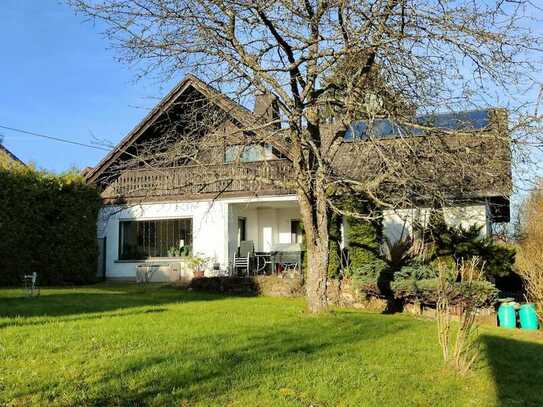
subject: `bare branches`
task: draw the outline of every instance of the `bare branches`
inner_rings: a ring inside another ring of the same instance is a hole
[[[475,258],[468,262],[461,261],[453,270],[443,268],[439,269],[436,309],[436,316],[438,331],[438,339],[440,344],[445,365],[453,368],[460,374],[467,374],[479,356],[476,319],[478,309],[481,305],[473,292],[477,290],[475,284],[483,280],[482,271],[479,259]],[[457,326],[452,322],[453,302],[456,302],[456,307],[459,312],[459,320]]]
[[[532,191],[522,204],[519,243],[516,260],[518,272],[522,278],[525,284],[528,299],[536,304],[539,319],[543,321],[543,251],[541,246],[543,241],[543,219],[542,215],[543,199],[543,193],[540,185]]]
[[[109,182],[118,182],[120,169],[141,170],[143,161],[160,168],[200,168],[198,176],[182,178],[178,169],[172,179],[184,179],[190,192],[229,193],[235,185],[253,188],[255,184],[240,184],[241,180],[252,179],[259,185],[270,185],[297,194],[303,214],[305,229],[314,245],[307,250],[322,256],[312,265],[326,267],[327,209],[333,208],[332,197],[349,189],[363,192],[383,208],[410,207],[440,200],[443,204],[510,195],[511,160],[518,157],[525,166],[531,155],[516,153],[527,146],[543,146],[539,110],[523,99],[527,88],[538,86],[536,79],[541,60],[542,38],[531,30],[533,4],[528,0],[514,2],[461,0],[450,2],[431,0],[305,0],[301,1],[229,0],[68,0],[80,13],[107,23],[106,35],[119,49],[122,60],[140,66],[143,75],[153,72],[163,77],[194,72],[232,98],[228,104],[221,97],[196,85],[182,108],[173,108],[162,115],[163,123],[150,128],[117,159],[117,171],[110,171]],[[495,116],[486,127],[468,128],[454,126],[452,132],[420,119],[437,113],[485,108],[496,104],[506,96],[510,117]],[[273,92],[281,112],[273,118],[258,118],[242,106],[257,93]],[[316,291],[325,292],[326,276],[321,269],[311,281]],[[239,104],[240,114],[231,114],[234,101]],[[212,103],[204,103],[195,94],[214,99]],[[283,171],[288,164],[289,174],[279,177],[277,167]],[[381,130],[385,124],[396,129],[387,134]],[[260,154],[258,162],[249,158],[256,150]],[[357,130],[358,121],[364,123],[364,131]],[[172,189],[182,191],[177,180]],[[313,302],[317,308],[323,297]],[[208,185],[197,188],[204,180]]]

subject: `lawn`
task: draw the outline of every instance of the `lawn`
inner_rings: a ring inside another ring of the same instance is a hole
[[[19,289],[0,289],[0,405],[274,405],[329,406],[436,405],[516,406],[543,405],[543,337],[538,333],[506,332],[490,327],[481,329],[482,359],[468,377],[459,377],[442,369],[433,322],[405,315],[385,315],[348,310],[336,310],[327,315],[315,317],[305,313],[303,300],[255,297],[233,297],[192,292],[168,287],[140,288],[134,285],[99,285],[85,288],[43,289],[39,298],[27,299]]]

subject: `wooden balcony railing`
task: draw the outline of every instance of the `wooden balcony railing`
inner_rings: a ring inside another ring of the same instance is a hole
[[[292,166],[288,160],[271,160],[257,162],[237,164],[226,164],[202,166],[182,166],[169,168],[128,170],[124,171],[102,191],[102,197],[107,199],[144,197],[148,196],[191,195],[237,192],[257,193],[266,192],[286,193],[289,189],[284,187],[284,183],[292,176]]]

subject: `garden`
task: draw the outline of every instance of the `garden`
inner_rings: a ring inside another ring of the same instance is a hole
[[[481,356],[469,373],[461,376],[443,367],[434,321],[404,314],[385,314],[339,309],[317,316],[306,314],[303,299],[237,296],[205,293],[158,285],[147,286],[112,284],[101,284],[87,287],[42,288],[40,297],[27,298],[20,288],[0,289],[0,405],[299,405],[303,406],[362,405],[420,405],[537,406],[543,403],[540,385],[543,380],[543,339],[538,332],[509,331],[482,325],[478,332]]]
[[[535,221],[541,212],[539,195],[526,207],[532,220],[515,246],[481,235],[479,227],[463,228],[445,224],[440,207],[432,211],[426,224],[414,225],[411,232],[394,243],[384,238],[380,221],[330,215],[329,313],[308,314],[301,287],[265,287],[270,281],[257,282],[251,293],[224,290],[224,283],[200,277],[188,289],[169,285],[95,283],[96,257],[95,224],[100,198],[76,173],[54,176],[31,169],[22,169],[1,175],[7,188],[0,196],[11,212],[4,225],[15,237],[0,244],[2,269],[16,272],[0,274],[2,284],[14,286],[0,290],[0,405],[459,405],[542,405],[543,397],[538,390],[543,379],[543,338],[540,331],[504,330],[495,326],[494,310],[500,297],[537,299],[540,292],[540,223]],[[22,274],[38,270],[43,288],[29,296],[19,283]],[[337,203],[356,213],[376,212],[361,198]],[[340,246],[341,222],[348,222],[348,250]],[[364,302],[385,304],[380,308],[357,310],[351,306]],[[490,310],[490,324],[478,323],[483,310]],[[344,301],[348,286],[356,299],[349,304]],[[39,242],[24,239],[31,227]],[[420,310],[413,315],[401,312],[406,308]],[[205,285],[219,283],[216,293]],[[27,204],[40,201],[39,209]],[[55,229],[40,227],[55,224]]]
[[[390,312],[400,311],[407,305],[426,306],[434,308],[438,303],[441,284],[448,283],[452,303],[459,306],[474,301],[477,308],[491,308],[499,297],[510,297],[520,300],[522,296],[522,285],[514,266],[516,250],[514,245],[497,241],[493,236],[485,236],[480,225],[465,227],[458,225],[449,225],[445,222],[444,211],[442,207],[428,209],[424,216],[414,217],[409,228],[406,222],[398,239],[393,241],[384,236],[381,217],[376,217],[374,221],[352,217],[331,216],[330,261],[328,271],[330,280],[349,280],[363,296],[388,299]],[[367,199],[344,198],[336,204],[349,213],[376,213],[379,209],[370,207]],[[344,222],[348,223],[346,234],[349,244],[347,248],[340,249],[340,225]]]

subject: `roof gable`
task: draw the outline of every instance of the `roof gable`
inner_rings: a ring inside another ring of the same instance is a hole
[[[167,111],[171,108],[179,97],[192,88],[199,92],[205,97],[231,116],[241,126],[252,127],[258,120],[256,116],[250,111],[244,107],[217,90],[213,88],[193,75],[188,75],[171,90],[140,122],[128,135],[123,138],[113,150],[109,152],[93,170],[89,171],[86,177],[88,182],[94,182],[134,143]]]

